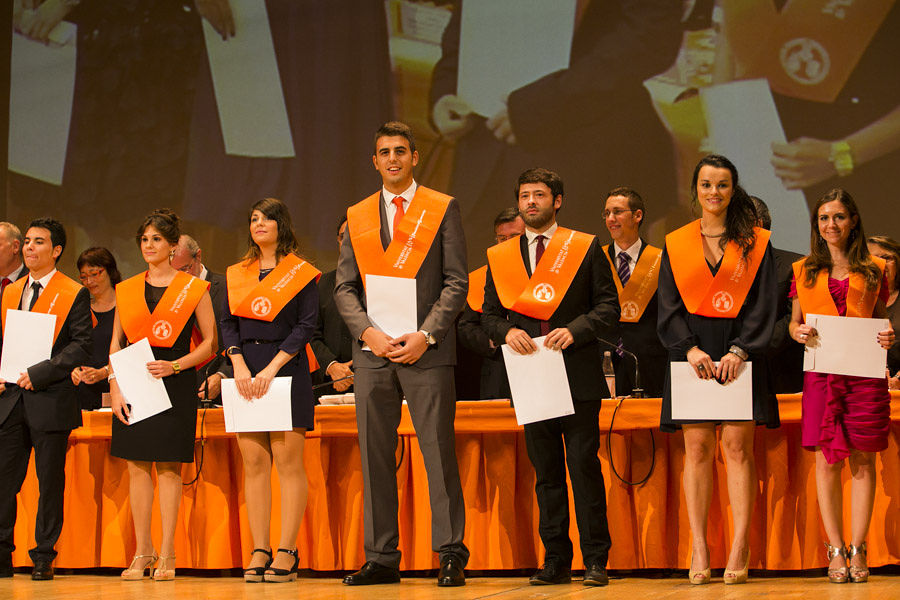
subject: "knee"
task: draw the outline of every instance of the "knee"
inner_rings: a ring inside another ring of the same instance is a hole
[[[242,453],[242,460],[245,477],[268,476],[271,471],[271,456],[265,453],[252,453]]]
[[[685,444],[685,463],[698,465],[712,462],[714,457],[715,445],[715,441],[695,441]]]
[[[278,473],[280,479],[290,479],[294,480],[298,478],[305,478],[305,468],[302,457],[293,457],[286,460],[276,460],[275,463]]]
[[[728,464],[743,464],[752,463],[754,459],[753,454],[752,442],[748,442],[745,438],[730,439],[726,438],[723,441],[723,452]]]

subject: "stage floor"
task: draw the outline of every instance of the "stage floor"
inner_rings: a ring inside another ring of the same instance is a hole
[[[822,577],[751,578],[748,584],[725,587],[720,578],[705,586],[690,586],[685,577],[665,579],[648,579],[638,578],[614,579],[606,588],[587,588],[578,581],[565,585],[539,587],[529,586],[525,577],[471,577],[463,588],[438,588],[433,577],[408,577],[398,585],[384,585],[353,588],[342,585],[338,579],[305,578],[290,584],[246,584],[238,578],[179,577],[175,582],[121,582],[117,576],[73,575],[59,576],[52,582],[31,582],[29,574],[18,574],[12,579],[0,579],[0,598],[7,600],[196,600],[211,598],[254,598],[294,600],[298,597],[356,600],[409,599],[451,599],[470,600],[488,598],[507,600],[565,598],[621,598],[624,593],[634,598],[677,599],[689,592],[692,599],[737,600],[763,597],[769,594],[779,598],[827,600],[851,599],[886,600],[900,597],[900,576],[874,575],[867,584],[831,585]]]

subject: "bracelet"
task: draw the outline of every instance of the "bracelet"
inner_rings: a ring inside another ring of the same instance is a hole
[[[108,375],[108,381],[113,381],[116,379],[116,375],[113,373],[112,373]]]
[[[103,367],[105,368],[107,378],[109,378],[111,376],[111,372],[108,365],[107,365]]]
[[[737,345],[733,345],[729,348],[728,352],[735,355],[742,360],[745,361],[749,358],[749,354]]]

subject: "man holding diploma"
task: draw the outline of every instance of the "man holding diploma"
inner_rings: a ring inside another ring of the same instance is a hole
[[[465,585],[464,568],[470,554],[464,543],[465,510],[455,450],[455,392],[453,366],[455,362],[455,320],[467,298],[466,248],[458,204],[453,198],[416,184],[412,175],[419,158],[410,128],[403,123],[391,122],[382,126],[375,135],[374,166],[382,177],[383,189],[348,209],[348,235],[343,236],[333,300],[357,343],[353,348],[356,409],[364,484],[364,544],[367,561],[361,570],[344,578],[345,585],[362,585],[400,582],[400,562],[395,448],[404,395],[418,437],[427,474],[432,515],[432,548],[440,554],[439,586]],[[376,328],[367,312],[366,278],[370,274],[415,280],[416,330],[393,337]]]
[[[24,237],[24,260],[30,275],[6,286],[0,301],[0,319],[4,333],[9,309],[54,314],[56,318],[51,358],[33,365],[14,382],[0,381],[0,519],[0,577],[12,576],[11,554],[15,547],[13,538],[16,515],[16,496],[24,480],[31,450],[35,451],[35,465],[40,494],[35,527],[36,546],[28,552],[34,564],[32,580],[53,579],[52,562],[56,555],[54,547],[62,529],[66,450],[70,431],[82,425],[80,408],[70,376],[71,371],[88,360],[91,335],[90,297],[87,289],[56,270],[56,264],[66,244],[65,230],[58,221],[48,218],[33,220]]]
[[[569,583],[573,550],[569,534],[569,516],[565,464],[569,467],[585,570],[584,585],[607,585],[606,567],[611,541],[607,523],[604,480],[598,456],[599,438],[598,417],[602,398],[610,395],[600,367],[600,351],[597,337],[610,337],[618,325],[620,308],[609,265],[595,236],[560,227],[555,220],[563,201],[563,182],[556,173],[539,167],[520,174],[515,192],[518,209],[527,226],[524,234],[488,249],[488,270],[483,308],[483,325],[496,344],[506,343],[514,351],[525,355],[537,350],[533,337],[546,336],[544,346],[562,351],[576,414],[524,425],[527,451],[536,473],[536,491],[539,508],[539,531],[546,553],[544,565],[529,581],[534,585]]]

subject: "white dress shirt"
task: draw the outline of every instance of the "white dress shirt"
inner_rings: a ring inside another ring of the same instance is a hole
[[[21,302],[20,307],[21,310],[29,310],[29,308],[33,292],[32,287],[31,287],[34,281],[29,273],[26,283],[25,288]],[[47,274],[37,281],[41,284],[41,294],[45,291],[50,280],[54,276],[58,269],[54,268]]]
[[[617,243],[614,243],[615,268],[618,270],[620,260],[619,255],[624,253],[628,259],[629,273],[633,273],[635,267],[639,258],[641,248],[643,243],[639,237],[638,240],[634,243],[626,250],[622,250]]]
[[[525,234],[527,242],[531,272],[534,273],[536,262],[536,253],[537,239],[538,235],[543,235],[545,238],[544,243],[545,251],[550,241],[558,228],[558,225],[555,221],[547,230],[540,234],[531,231],[526,229]]]
[[[0,276],[0,280],[7,278],[12,282],[17,281],[22,274],[26,269],[24,263],[23,263],[17,268],[7,275]]]
[[[383,187],[382,194],[385,204],[388,228],[392,240],[394,234],[393,229],[394,217],[396,213],[396,206],[392,200],[397,196],[403,197],[403,209],[405,214],[415,194],[417,188],[417,184],[414,180],[409,187],[400,194],[393,194]]]

